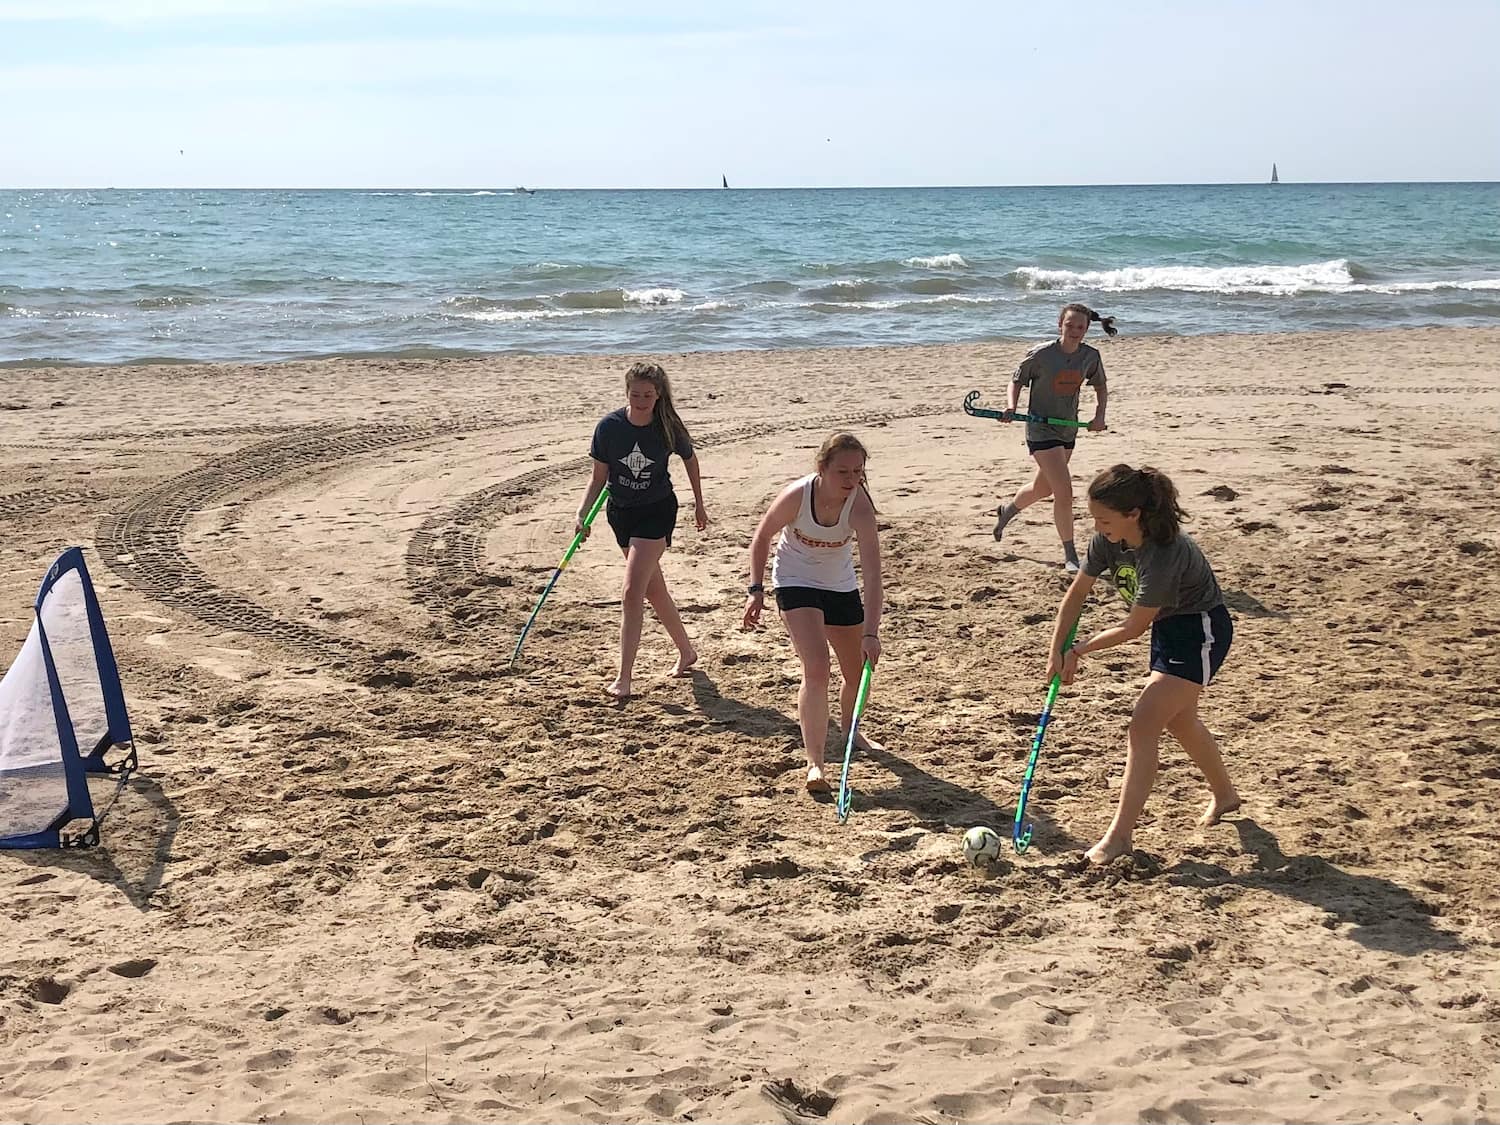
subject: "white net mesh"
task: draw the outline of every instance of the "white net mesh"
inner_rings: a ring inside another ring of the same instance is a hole
[[[0,837],[43,831],[68,808],[64,769],[38,629],[35,624],[15,661],[0,682]]]
[[[0,682],[0,837],[43,832],[69,809],[64,764],[42,647],[42,635],[35,622],[18,656]],[[40,610],[40,622],[50,649],[80,754],[89,755],[108,733],[108,721],[89,624],[83,581],[76,569],[63,574],[48,591]]]

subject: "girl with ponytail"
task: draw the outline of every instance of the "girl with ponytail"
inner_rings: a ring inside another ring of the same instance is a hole
[[[823,774],[828,728],[831,647],[841,672],[841,730],[849,730],[864,662],[876,665],[881,654],[879,627],[884,606],[876,510],[865,481],[866,448],[852,433],[831,434],[815,457],[815,471],[785,486],[762,518],[750,544],[749,581],[742,629],[759,630],[765,597],[765,571],[769,557],[776,603],[803,669],[797,710],[807,758],[806,789],[814,795],[826,795],[831,788]],[[853,557],[856,538],[866,599],[862,602]],[[856,747],[865,751],[881,749],[856,732]]]
[[[596,426],[590,449],[594,469],[578,512],[575,530],[588,537],[583,521],[606,483],[610,490],[605,513],[626,560],[622,605],[619,674],[605,692],[622,700],[631,694],[632,675],[643,623],[645,602],[649,602],[680,654],[672,674],[685,675],[698,658],[659,565],[675,529],[678,504],[666,463],[673,452],[681,459],[695,497],[695,526],[701,533],[709,523],[703,497],[699,464],[688,431],[675,409],[665,369],[654,363],[635,363],[626,373],[627,406],[604,417]]]
[[[1092,432],[1106,430],[1107,384],[1100,352],[1082,342],[1091,323],[1100,323],[1108,336],[1117,335],[1113,317],[1104,317],[1084,304],[1069,303],[1058,313],[1058,339],[1033,347],[1022,360],[1011,380],[1003,421],[1010,422],[1018,407],[1021,387],[1029,387],[1028,412],[1034,416],[1078,420],[1080,390],[1085,383],[1093,388],[1096,400],[1095,414],[1086,428]],[[1000,541],[1009,522],[1031,504],[1052,496],[1054,523],[1062,544],[1064,568],[1070,573],[1079,570],[1074,538],[1073,495],[1069,465],[1078,429],[1035,422],[1026,423],[1026,445],[1037,466],[1035,477],[998,510],[993,539]]]
[[[1225,661],[1234,628],[1212,568],[1194,541],[1179,529],[1186,518],[1171,480],[1156,468],[1118,464],[1098,474],[1088,488],[1088,504],[1096,529],[1081,569],[1063,599],[1055,621],[1046,670],[1047,681],[1059,674],[1065,684],[1076,679],[1083,656],[1130,641],[1150,630],[1150,676],[1135,705],[1128,730],[1126,770],[1117,810],[1104,836],[1085,854],[1093,864],[1107,864],[1132,850],[1132,833],[1155,781],[1161,734],[1169,731],[1207,779],[1212,796],[1198,824],[1208,827],[1240,807],[1241,799],[1230,780],[1216,740],[1198,715],[1199,697]],[[1124,624],[1098,632],[1063,652],[1062,647],[1097,578],[1107,571],[1130,609]]]

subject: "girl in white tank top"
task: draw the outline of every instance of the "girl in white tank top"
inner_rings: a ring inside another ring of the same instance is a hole
[[[816,458],[817,472],[784,486],[761,520],[750,543],[750,582],[743,626],[746,631],[758,629],[765,599],[764,577],[769,560],[777,605],[802,666],[802,682],[798,695],[798,716],[807,757],[807,790],[825,796],[831,788],[823,776],[828,727],[832,648],[841,677],[840,706],[842,730],[849,730],[864,663],[876,664],[880,655],[879,628],[883,607],[877,516],[863,479],[867,451],[853,434],[837,433],[825,441]],[[866,751],[878,748],[857,732],[854,745]],[[853,554],[856,543],[860,554],[860,573],[856,574]],[[864,599],[858,588],[863,577]]]
[[[846,500],[834,525],[826,526],[817,521],[813,505],[819,474],[813,473],[801,479],[802,497],[797,517],[781,531],[772,562],[772,584],[773,588],[802,587],[832,591],[852,591],[858,589],[853,557],[854,533],[849,523],[849,515],[860,492],[857,488]]]

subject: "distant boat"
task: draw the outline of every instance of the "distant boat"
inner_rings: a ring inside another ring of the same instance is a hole
[[[537,189],[529,189],[523,186],[518,186],[513,189],[513,194],[518,194],[534,195],[536,190]]]
[[[1270,182],[1273,183],[1279,183],[1279,178],[1276,164],[1273,161],[1273,165]]]
[[[729,187],[726,174],[721,174],[722,186],[724,189],[728,189]]]

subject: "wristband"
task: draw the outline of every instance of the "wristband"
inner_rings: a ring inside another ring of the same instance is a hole
[[[747,593],[751,595],[764,593],[764,584],[758,582],[750,584],[747,588]]]

